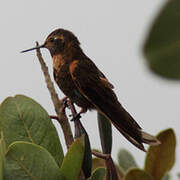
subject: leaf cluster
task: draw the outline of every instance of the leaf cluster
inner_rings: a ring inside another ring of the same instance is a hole
[[[107,119],[98,113],[98,120],[102,146],[103,154],[94,150],[94,153],[99,157],[92,159],[89,139],[87,134],[80,122],[76,121],[76,140],[69,148],[65,156],[64,155],[58,135],[47,112],[43,108],[42,106],[32,99],[22,95],[17,95],[14,97],[9,97],[3,101],[0,107],[0,129],[1,133],[0,146],[0,180],[3,179],[7,180],[11,179],[15,179],[19,180],[24,179],[63,179],[74,180],[79,178],[80,173],[84,173],[85,177],[89,178],[89,180],[116,179],[123,179],[127,180],[136,179],[152,179],[159,180],[163,178],[165,179],[169,179],[169,175],[167,174],[173,166],[175,161],[175,156],[176,140],[174,132],[172,129],[168,129],[159,133],[156,137],[161,141],[161,145],[149,147],[145,162],[144,169],[140,169],[131,154],[127,150],[121,149],[118,154],[118,163],[120,164],[115,166],[110,155],[112,146],[112,134],[111,125]],[[108,139],[105,133],[109,134]]]
[[[84,136],[77,138],[75,142],[71,146],[65,156],[64,155],[60,141],[58,135],[54,126],[47,112],[36,102],[30,98],[22,95],[18,95],[14,97],[9,97],[3,101],[0,107],[0,129],[1,133],[0,148],[0,179],[10,180],[11,179],[21,180],[30,179],[45,179],[49,180],[52,179],[66,179],[73,180],[78,178],[81,167],[83,161],[84,153]]]

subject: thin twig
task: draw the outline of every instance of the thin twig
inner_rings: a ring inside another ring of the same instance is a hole
[[[68,99],[67,102],[67,104],[71,111],[73,119],[74,118],[75,118],[74,122],[75,130],[75,138],[78,137],[79,133],[79,127],[78,129],[79,125],[82,129],[83,127],[80,121],[81,116],[77,117],[77,112],[74,105],[70,99]],[[83,171],[82,169],[79,175],[78,180],[85,180],[85,176]]]
[[[92,151],[92,154],[97,157],[105,160],[109,159],[111,156],[110,154],[104,154],[96,151]]]
[[[67,104],[71,111],[74,123],[75,134],[75,138],[79,137],[82,132],[80,134],[80,128],[82,130],[83,128],[85,132],[85,130],[80,120],[81,116],[79,116],[81,115],[77,116],[78,114],[76,110],[74,105],[70,99],[68,99]]]
[[[59,120],[58,116],[50,115],[49,117],[52,119],[54,119],[58,121],[59,121]]]
[[[114,163],[112,159],[111,154],[106,154],[95,151],[92,151],[92,154],[97,157],[105,160],[106,168],[107,166],[107,171],[106,178],[109,180],[109,179],[118,180],[118,179],[123,177],[122,173],[121,175],[120,173],[118,178],[118,174]]]
[[[64,108],[63,102],[59,100],[58,96],[56,92],[52,81],[51,80],[48,70],[48,68],[45,63],[43,58],[42,57],[40,50],[41,49],[37,49],[36,52],[37,52],[37,56],[39,60],[41,67],[42,70],[44,75],[48,90],[49,90],[51,97],[52,101],[54,105],[55,110],[58,117],[59,121],[58,121],[61,126],[64,135],[67,148],[71,145],[73,141],[73,137],[70,125],[68,121],[68,119],[65,113]],[[37,47],[38,46],[38,42],[36,42]]]

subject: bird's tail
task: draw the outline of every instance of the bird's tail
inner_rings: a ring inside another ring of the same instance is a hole
[[[142,137],[143,144],[144,143],[151,145],[159,145],[160,143],[160,141],[155,137],[143,131],[141,131]]]
[[[159,140],[155,137],[143,131],[142,130],[142,129],[129,113],[125,110],[119,102],[115,94],[111,88],[107,87],[106,87],[101,83],[97,83],[96,86],[93,86],[89,88],[83,86],[79,89],[80,91],[88,101],[90,101],[99,112],[112,122],[112,123],[121,133],[124,137],[141,150],[146,151],[143,145],[143,143],[145,143],[151,145],[156,145],[160,144]]]
[[[128,112],[123,108],[119,102],[116,104],[110,104],[112,105],[110,109],[112,110],[110,112],[107,108],[106,110],[104,109],[106,113],[103,113],[101,110],[101,113],[107,117],[112,123],[121,133],[124,137],[141,150],[146,151],[143,145],[143,143],[151,145],[159,145],[160,143],[160,141],[155,137],[143,131],[142,130],[141,128]],[[119,108],[116,107],[118,106]],[[115,107],[112,107],[113,106]]]

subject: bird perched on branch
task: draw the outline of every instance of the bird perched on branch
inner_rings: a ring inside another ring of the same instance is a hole
[[[53,66],[54,78],[57,84],[64,94],[71,99],[71,101],[78,105],[81,109],[80,114],[92,109],[96,109],[99,113],[103,114],[106,118],[110,120],[112,123],[121,133],[124,136],[133,144],[141,150],[145,151],[143,144],[144,143],[152,145],[158,145],[160,142],[153,136],[143,131],[136,121],[133,118],[122,106],[118,100],[113,90],[113,86],[108,80],[105,76],[97,67],[92,60],[88,57],[86,55],[81,48],[79,41],[75,35],[71,32],[67,30],[62,29],[58,29],[49,34],[44,44],[24,51],[25,52],[40,48],[47,48],[50,52],[53,62]]]

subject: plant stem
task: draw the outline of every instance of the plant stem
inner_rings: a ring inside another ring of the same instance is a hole
[[[111,154],[108,154],[100,153],[96,151],[92,151],[92,154],[97,157],[100,158],[104,159],[105,161],[105,162],[107,169],[106,179],[109,180],[120,180],[118,179],[122,177],[118,177],[118,174],[114,163],[112,159]]]
[[[78,117],[75,116],[77,116],[77,112],[74,105],[70,99],[67,100],[67,105],[68,105],[71,111],[73,119],[74,118],[75,118],[76,117],[76,119],[74,120],[75,132],[75,138],[78,136],[79,132],[77,132],[78,126],[82,126],[81,122],[80,121],[81,116],[80,118],[80,116]],[[85,180],[85,177],[82,169],[79,175],[78,180]],[[82,128],[84,127],[80,127]]]
[[[62,128],[65,139],[65,142],[68,149],[70,145],[71,145],[73,141],[73,137],[70,125],[68,121],[68,119],[65,113],[64,108],[64,103],[61,101],[59,99],[54,87],[53,82],[52,82],[48,71],[48,67],[47,67],[41,54],[40,49],[37,49],[36,52],[37,52],[37,56],[41,66],[41,68],[43,72],[47,86],[48,89],[51,96],[52,101],[54,105],[55,110],[59,120],[58,121]],[[38,42],[36,42],[37,47],[38,46]]]

